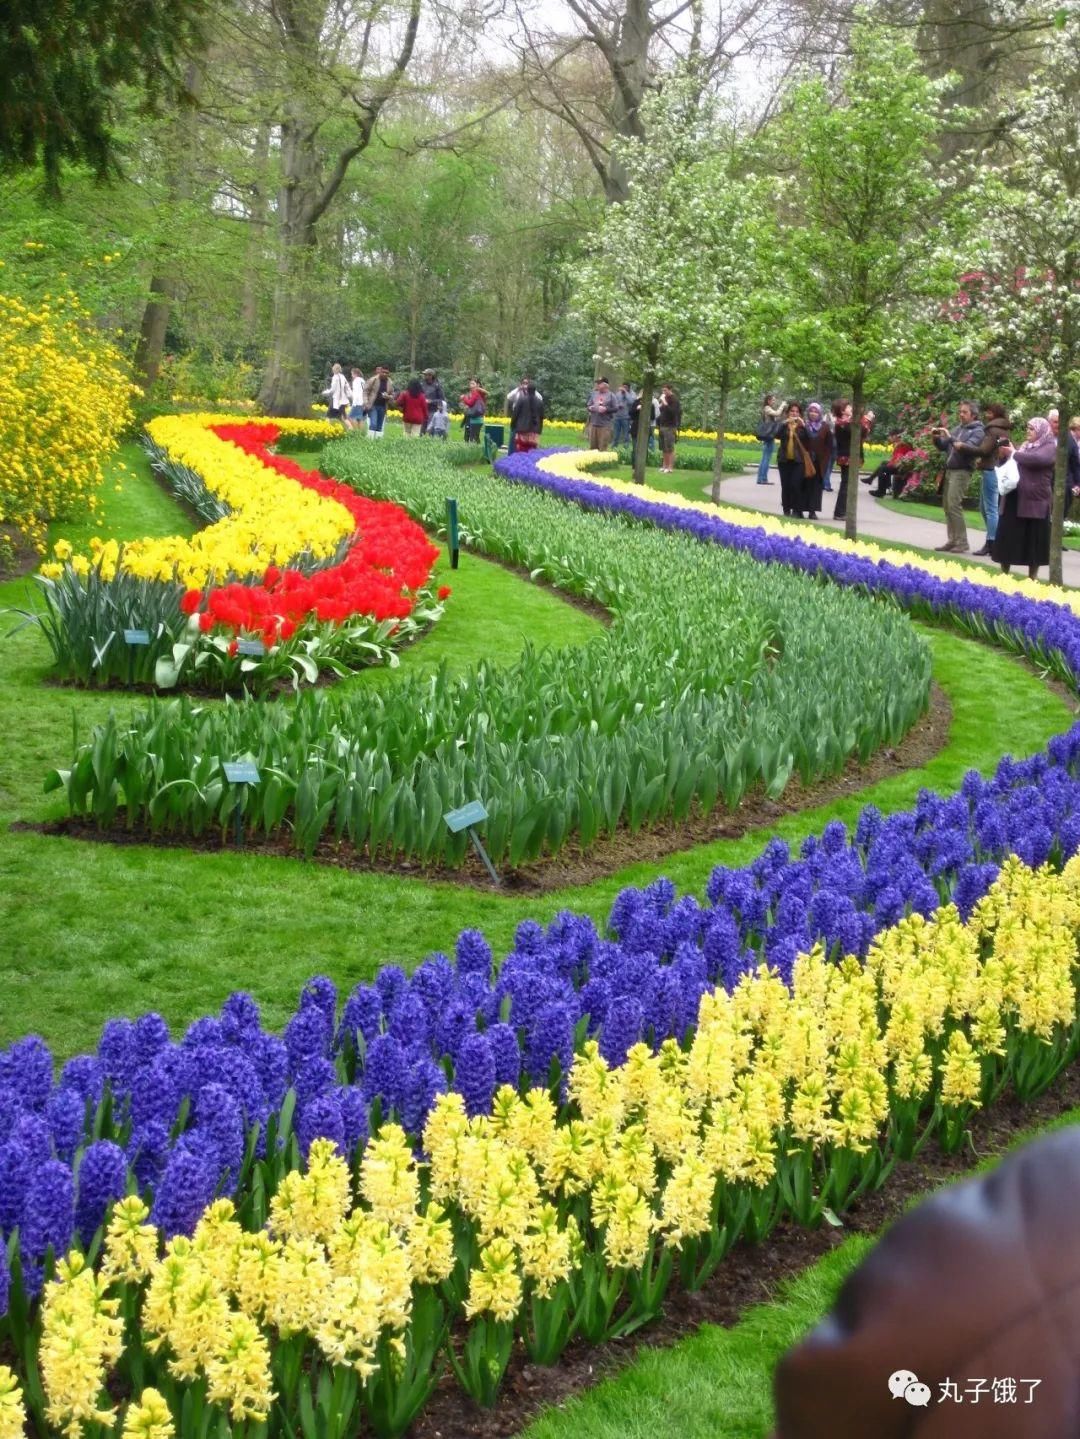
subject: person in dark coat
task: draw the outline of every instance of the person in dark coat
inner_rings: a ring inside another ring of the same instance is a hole
[[[813,470],[809,473],[804,472],[801,508],[811,520],[817,519],[822,503],[824,477],[834,454],[834,440],[832,432],[824,421],[822,406],[816,402],[808,404],[806,420],[799,433],[802,445],[813,461]]]
[[[779,1362],[774,1379],[777,1423],[773,1439],[1065,1439],[1080,1434],[1080,1152],[1080,1127],[1075,1125],[1015,1150],[990,1172],[939,1191],[899,1219],[845,1281],[830,1314]]]
[[[836,462],[841,477],[833,514],[834,519],[846,518],[846,509],[851,451],[851,437],[853,410],[851,403],[846,401],[836,401],[832,407],[835,418],[834,433]],[[873,427],[874,411],[865,411],[861,420],[861,434],[864,444]]]
[[[976,463],[980,473],[980,510],[986,526],[987,539],[982,547],[974,552],[978,556],[990,555],[995,541],[1000,511],[1000,497],[998,493],[996,468],[1003,443],[1008,440],[1011,426],[1005,408],[996,402],[983,406],[984,437],[978,446]]]
[[[799,402],[791,401],[785,409],[778,434],[778,468],[780,480],[782,510],[785,515],[802,517],[806,468],[810,462],[800,436],[805,421]]]
[[[508,410],[511,426],[512,448],[514,452],[531,450],[537,447],[544,420],[544,409],[543,398],[532,383],[531,378],[527,376],[522,378],[520,385],[511,393]]]
[[[1029,578],[1036,579],[1039,566],[1049,564],[1052,491],[1057,443],[1048,420],[1036,416],[1028,422],[1026,441],[1012,453],[1019,473],[1019,482],[1002,499],[998,528],[991,554],[1006,574],[1014,563],[1027,566]]]

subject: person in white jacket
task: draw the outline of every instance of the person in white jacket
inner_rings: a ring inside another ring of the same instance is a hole
[[[347,413],[344,417],[345,429],[352,430],[359,429],[362,433],[366,423],[366,413],[364,404],[365,379],[359,367],[353,367],[351,373],[351,403]]]
[[[331,381],[329,391],[328,418],[341,420],[344,425],[351,400],[351,393],[348,381],[339,362],[332,365]]]

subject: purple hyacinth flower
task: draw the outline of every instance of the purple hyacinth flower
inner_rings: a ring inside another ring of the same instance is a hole
[[[8,1311],[11,1279],[9,1262],[6,1243],[0,1242],[0,1319],[4,1318]]]
[[[77,1194],[75,1210],[75,1226],[83,1246],[88,1246],[98,1228],[103,1223],[108,1206],[124,1195],[127,1187],[127,1163],[125,1155],[118,1145],[107,1139],[90,1144],[81,1157],[77,1174]]]
[[[299,1008],[303,1009],[312,1005],[321,1009],[326,1016],[332,1030],[336,1014],[337,1002],[336,986],[327,976],[318,975],[308,980],[300,995]]]
[[[169,1128],[159,1120],[152,1120],[134,1129],[128,1141],[126,1152],[126,1158],[141,1192],[156,1186],[170,1149]]]
[[[29,1154],[24,1146],[16,1141],[10,1139],[0,1145],[0,1238],[9,1234],[19,1224],[29,1175],[32,1166]]]
[[[376,1098],[380,1098],[384,1116],[390,1108],[402,1109],[406,1096],[409,1068],[405,1053],[398,1041],[387,1033],[376,1037],[368,1049],[365,1058],[363,1089],[369,1103]]]
[[[485,1032],[490,1045],[495,1065],[495,1084],[497,1088],[503,1085],[508,1085],[515,1089],[519,1086],[522,1056],[516,1033],[510,1025],[498,1021]]]
[[[169,1156],[155,1194],[150,1221],[162,1230],[167,1239],[179,1234],[191,1235],[199,1218],[216,1194],[220,1172],[218,1149],[213,1141],[197,1134],[189,1134],[181,1137]]]
[[[287,1049],[283,1041],[276,1036],[260,1032],[248,1051],[263,1087],[264,1101],[269,1112],[280,1108],[288,1088],[289,1058]]]
[[[46,1117],[50,1128],[54,1150],[59,1158],[70,1164],[76,1150],[83,1141],[85,1125],[86,1103],[78,1094],[69,1089],[59,1088],[51,1095],[46,1108]]]
[[[23,1107],[39,1111],[44,1110],[53,1086],[53,1062],[51,1053],[43,1039],[36,1035],[28,1035],[12,1045],[0,1067],[0,1081],[17,1089],[21,1097]]]
[[[355,1035],[361,1035],[365,1043],[369,1043],[382,1031],[384,1014],[382,997],[373,985],[359,984],[354,989],[345,1004],[339,1029],[335,1041],[338,1048],[355,1044]]]
[[[556,1001],[539,1010],[528,1032],[525,1056],[525,1068],[531,1080],[538,1084],[547,1084],[551,1073],[552,1061],[556,1062],[564,1084],[572,1063],[574,1036],[574,1016],[566,1002]]]
[[[401,1110],[402,1124],[408,1133],[418,1136],[422,1133],[428,1114],[438,1095],[447,1089],[446,1077],[442,1067],[429,1058],[425,1057],[412,1066],[407,1078],[407,1093]]]
[[[71,1058],[63,1067],[60,1080],[60,1086],[78,1093],[85,1101],[89,1101],[95,1106],[99,1103],[104,1089],[105,1077],[100,1061],[92,1055],[81,1055]]]
[[[150,1063],[154,1057],[170,1044],[171,1039],[168,1027],[162,1016],[155,1012],[149,1012],[136,1019],[134,1042],[140,1064]]]
[[[496,1070],[494,1053],[488,1035],[476,1032],[466,1037],[456,1055],[454,1073],[454,1088],[462,1094],[468,1115],[473,1116],[490,1113],[496,1085]]]
[[[368,1135],[368,1108],[361,1089],[355,1085],[339,1086],[335,1093],[343,1124],[346,1157],[351,1158],[358,1148],[366,1142]]]
[[[329,1138],[344,1157],[348,1155],[344,1120],[337,1096],[333,1093],[323,1093],[314,1098],[300,1110],[297,1122],[297,1136],[302,1154],[306,1161],[312,1142],[317,1138]]]
[[[313,1003],[306,1008],[298,1010],[289,1021],[284,1032],[284,1039],[292,1072],[297,1072],[311,1059],[327,1057],[330,1051],[333,1032],[332,1023],[325,1010]]]
[[[198,1091],[194,1108],[196,1133],[217,1150],[219,1175],[224,1176],[225,1187],[234,1188],[243,1159],[245,1146],[245,1135],[240,1107],[228,1089],[218,1084],[207,1084]]]
[[[28,1295],[34,1299],[40,1293],[44,1279],[44,1263],[50,1247],[57,1258],[64,1256],[72,1243],[74,1228],[74,1183],[70,1167],[59,1160],[49,1159],[31,1172],[27,1183],[19,1226],[24,1286]]]
[[[459,934],[455,949],[457,967],[460,974],[478,974],[485,980],[490,980],[493,958],[491,949],[480,930],[466,929]]]
[[[222,1033],[226,1042],[231,1045],[244,1044],[256,1038],[261,1028],[261,1017],[258,1004],[251,995],[243,991],[234,991],[223,1003],[220,1016]]]

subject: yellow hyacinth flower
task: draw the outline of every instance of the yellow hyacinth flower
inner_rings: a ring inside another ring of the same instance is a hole
[[[175,1430],[171,1412],[162,1395],[154,1388],[144,1388],[138,1402],[131,1401],[125,1415],[121,1439],[174,1439]]]

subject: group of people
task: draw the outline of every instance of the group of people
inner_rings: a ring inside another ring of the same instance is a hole
[[[772,392],[764,395],[757,437],[763,446],[756,482],[763,485],[770,484],[769,473],[774,447],[778,447],[777,466],[780,478],[781,506],[784,514],[800,518],[817,519],[823,505],[824,492],[833,492],[832,475],[838,469],[840,478],[833,510],[833,519],[845,518],[848,489],[853,411],[851,403],[842,399],[834,402],[828,415],[820,403],[810,401],[805,410],[797,400],[782,405]],[[873,411],[866,411],[861,422],[863,440],[870,434],[874,420]]]
[[[340,420],[347,430],[358,430],[374,441],[383,437],[387,409],[395,409],[401,411],[404,434],[409,439],[424,435],[445,440],[449,433],[449,413],[443,388],[434,370],[426,369],[421,377],[413,377],[402,390],[395,392],[389,368],[384,365],[376,366],[369,378],[365,378],[360,368],[353,366],[350,377],[346,376],[340,363],[333,363],[329,388],[323,392],[328,404],[328,418]]]
[[[1026,566],[1030,578],[1036,578],[1040,567],[1049,563],[1052,501],[1060,419],[1058,410],[1027,420],[1024,441],[1014,446],[1009,418],[1003,405],[992,403],[981,408],[971,399],[958,406],[958,423],[951,429],[941,424],[930,431],[936,448],[946,454],[943,493],[948,538],[938,550],[948,553],[968,553],[970,549],[962,506],[974,473],[978,472],[980,509],[986,526],[986,541],[974,554],[992,557],[1007,574],[1015,564]],[[1069,422],[1066,486],[1066,513],[1072,500],[1080,494],[1080,416]]]
[[[627,381],[613,391],[607,377],[601,377],[596,383],[586,402],[586,423],[589,449],[605,451],[636,442],[641,420],[642,398]],[[672,473],[674,469],[675,449],[682,421],[681,402],[671,384],[663,384],[659,394],[652,399],[649,427],[649,448],[653,446],[653,429],[658,434],[661,448],[661,473]]]
[[[973,400],[960,403],[956,427],[934,426],[929,433],[934,446],[946,455],[942,494],[948,536],[940,552],[970,553],[962,505],[976,472],[979,476],[979,506],[986,528],[986,541],[974,554],[994,558],[1007,574],[1014,565],[1024,565],[1032,579],[1049,560],[1051,504],[1059,422],[1057,409],[1028,421],[1024,442],[1013,446],[1010,420],[1004,407],[993,402],[981,408]],[[796,400],[782,406],[774,392],[764,395],[757,437],[763,446],[756,482],[770,485],[769,471],[776,446],[783,514],[817,520],[835,465],[841,475],[832,518],[845,517],[851,450],[852,406],[848,400],[836,400],[828,413],[815,401],[803,408]],[[890,456],[865,479],[877,497],[901,495],[918,454],[897,429],[889,432]],[[1080,495],[1080,416],[1070,420],[1066,508]],[[868,438],[875,418],[872,410],[862,416],[862,439]]]

